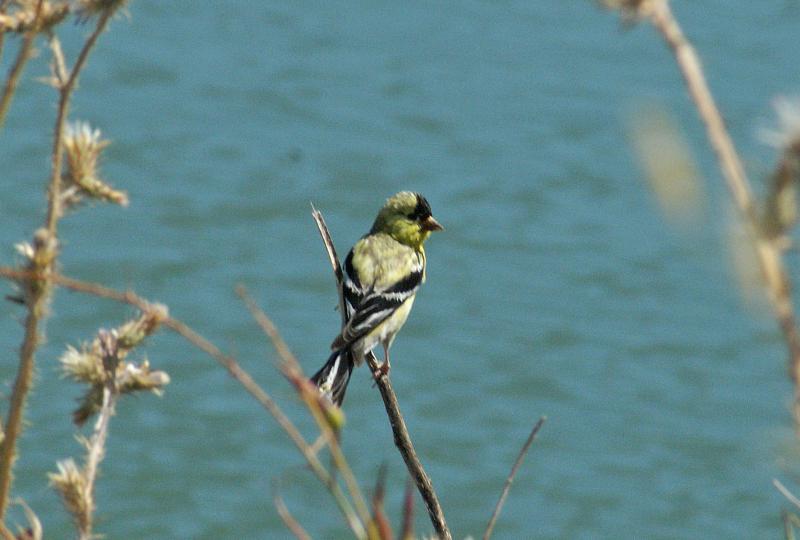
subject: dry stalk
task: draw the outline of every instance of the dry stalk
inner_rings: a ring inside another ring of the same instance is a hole
[[[394,437],[394,441],[418,490],[424,501],[432,524],[437,535],[442,540],[450,540],[452,537],[445,519],[444,514],[433,486],[416,453],[391,383],[387,375],[375,379],[385,406]],[[339,295],[340,310],[344,319],[346,312],[343,308],[342,285],[342,273],[341,266],[328,229],[320,212],[312,207],[312,216],[317,225],[333,270]],[[377,373],[379,365],[374,353],[368,353],[366,357],[366,361],[372,373]]]
[[[312,414],[333,457],[333,466],[342,476],[358,513],[362,523],[367,524],[371,521],[368,507],[354,475],[343,453],[335,429],[342,424],[341,411],[320,398],[317,389],[307,382],[307,378],[303,373],[299,363],[285,342],[274,324],[262,309],[257,305],[244,286],[239,285],[236,290],[257,323],[276,349],[280,359],[279,367],[286,377],[294,383],[302,400]]]
[[[99,465],[105,455],[105,445],[109,430],[110,420],[113,415],[119,394],[116,382],[116,365],[106,366],[108,379],[103,391],[103,397],[102,406],[89,444],[86,463],[83,473],[85,478],[86,492],[86,499],[90,503],[84,506],[86,514],[79,522],[87,524],[79,532],[79,540],[92,540],[93,516],[96,505],[94,501],[94,487]]]
[[[798,509],[800,509],[800,500],[784,485],[777,479],[773,479],[773,484],[776,489],[791,503]]]
[[[16,442],[23,426],[23,413],[27,395],[31,387],[34,369],[34,356],[41,339],[39,327],[46,314],[50,291],[48,276],[52,270],[56,256],[56,243],[46,230],[41,229],[36,233],[28,266],[29,270],[41,277],[41,282],[28,288],[25,300],[28,307],[28,313],[25,319],[23,342],[20,351],[20,362],[12,391],[3,440],[0,444],[0,526],[5,527],[5,514],[9,501],[12,478],[12,469],[16,451]]]
[[[84,44],[66,82],[59,89],[59,100],[57,117],[54,132],[51,176],[48,191],[48,209],[44,228],[37,233],[46,255],[39,263],[31,266],[40,279],[26,300],[29,309],[25,324],[25,332],[20,353],[20,362],[11,397],[4,438],[0,447],[0,527],[4,527],[13,475],[12,471],[18,437],[22,429],[22,418],[27,396],[31,387],[35,361],[35,353],[41,340],[40,327],[47,315],[47,307],[50,297],[50,275],[55,272],[57,256],[57,226],[61,213],[61,178],[64,147],[63,134],[70,99],[80,73],[94,44],[113,14],[110,8],[101,14],[94,30]],[[41,13],[43,0],[37,3],[37,21]],[[38,29],[38,24],[33,24],[31,40]]]
[[[39,21],[42,11],[44,0],[38,0],[34,18],[34,23],[25,32],[18,54],[10,71],[4,87],[2,96],[0,96],[0,129],[2,129],[11,101],[19,82],[20,77],[25,65],[32,55],[33,47],[33,43],[38,32]],[[6,6],[4,1],[2,12],[4,12]],[[0,40],[3,38],[3,33],[0,32]],[[0,43],[0,52],[2,49],[2,40]]]
[[[273,501],[277,511],[282,520],[289,530],[290,530],[297,540],[311,540],[310,536],[300,524],[292,515],[279,493],[277,486],[273,486]]]
[[[52,171],[48,193],[48,207],[46,223],[47,228],[55,237],[58,220],[61,216],[61,180],[64,149],[63,139],[66,122],[69,110],[70,100],[81,70],[85,64],[89,54],[100,35],[113,15],[113,10],[107,9],[100,14],[92,34],[87,38],[67,79],[59,88],[59,100],[55,125],[52,155]],[[56,66],[63,66],[63,53],[59,58],[60,49],[59,45],[55,58]]]
[[[641,19],[649,20],[660,33],[672,51],[693,102],[706,129],[708,139],[716,155],[721,170],[745,228],[755,250],[760,270],[765,282],[772,309],[783,335],[789,354],[789,375],[794,385],[794,397],[793,414],[796,428],[800,430],[800,342],[791,295],[791,285],[782,256],[782,250],[779,242],[764,235],[761,229],[756,202],[743,165],[706,81],[700,60],[695,50],[684,34],[673,14],[668,0],[635,0],[623,2],[605,2],[609,6],[623,9],[623,14],[634,15]]]

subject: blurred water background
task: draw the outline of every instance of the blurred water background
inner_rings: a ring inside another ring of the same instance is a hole
[[[70,118],[89,121],[113,141],[102,165],[106,177],[131,194],[130,208],[85,208],[62,221],[63,272],[157,299],[239,360],[305,426],[300,406],[273,366],[274,355],[232,290],[244,282],[274,319],[309,372],[323,361],[338,325],[332,276],[309,212],[312,200],[323,211],[341,253],[366,231],[383,199],[402,188],[423,192],[447,230],[428,242],[428,280],[393,350],[392,379],[418,451],[433,480],[456,538],[482,533],[513,459],[536,418],[549,417],[511,492],[496,538],[777,538],[784,501],[770,483],[776,476],[794,488],[800,457],[790,422],[784,347],[773,321],[742,298],[726,243],[729,198],[668,49],[649,27],[622,28],[617,18],[588,1],[346,2],[167,2],[136,0],[101,39],[82,77]],[[297,518],[318,538],[345,537],[347,532],[334,506],[270,417],[214,362],[173,335],[161,333],[146,348],[152,363],[173,376],[164,398],[124,399],[118,408],[98,489],[98,530],[111,538],[277,538],[289,536],[270,502],[274,478]],[[755,180],[766,178],[776,154],[756,138],[757,127],[769,124],[774,96],[798,92],[797,41],[800,6],[795,0],[737,1],[674,2],[674,10],[701,54],[711,86]],[[71,537],[71,525],[45,478],[57,459],[81,455],[68,415],[80,388],[60,379],[56,360],[66,344],[91,338],[98,326],[119,324],[132,309],[59,290],[47,330],[16,473],[16,490],[43,519],[47,539]],[[0,263],[13,262],[13,243],[28,239],[43,217],[55,93],[35,79],[46,75],[49,53],[41,42],[39,56],[28,68],[0,140]],[[700,218],[682,231],[669,227],[645,183],[629,143],[628,116],[644,99],[662,104],[686,134],[704,179]],[[364,369],[357,371],[347,396],[344,446],[358,475],[369,485],[382,462],[389,464],[389,514],[398,520],[405,474],[378,396]],[[7,302],[0,313],[0,379],[8,396],[16,368],[23,310]],[[70,60],[91,27],[68,24],[62,35]],[[420,504],[418,531],[431,530]],[[6,73],[16,41],[2,60]]]

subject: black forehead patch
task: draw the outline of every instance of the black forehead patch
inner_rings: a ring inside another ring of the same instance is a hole
[[[416,206],[409,218],[413,220],[422,220],[427,218],[431,216],[432,212],[431,208],[427,200],[420,194],[416,194],[417,202]]]

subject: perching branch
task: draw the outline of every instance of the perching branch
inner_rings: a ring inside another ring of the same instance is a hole
[[[483,536],[483,540],[488,540],[491,536],[497,519],[504,505],[506,499],[510,491],[511,485],[524,458],[530,447],[534,441],[538,432],[546,420],[546,416],[542,416],[534,426],[528,438],[522,448],[506,480],[505,484]]]
[[[394,441],[426,505],[431,522],[438,537],[442,540],[448,540],[452,538],[436,493],[429,478],[417,456],[406,426],[390,381],[386,375],[375,379],[382,397],[394,436]],[[312,207],[312,214],[324,243],[335,276],[342,316],[346,318],[346,312],[343,307],[342,286],[342,273],[341,266],[328,229],[320,212]],[[375,373],[378,369],[377,359],[374,354],[370,353],[365,356],[371,372]]]

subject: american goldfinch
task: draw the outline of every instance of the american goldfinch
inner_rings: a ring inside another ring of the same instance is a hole
[[[347,323],[331,345],[333,352],[325,364],[311,379],[337,406],[342,404],[353,367],[363,363],[365,355],[380,343],[384,350],[384,361],[375,377],[385,375],[390,370],[389,349],[396,335],[407,319],[419,287],[425,280],[426,257],[423,245],[432,232],[444,229],[432,216],[430,205],[424,197],[417,193],[403,191],[389,198],[379,212],[369,233],[362,237],[349,252],[344,263],[343,291]]]

